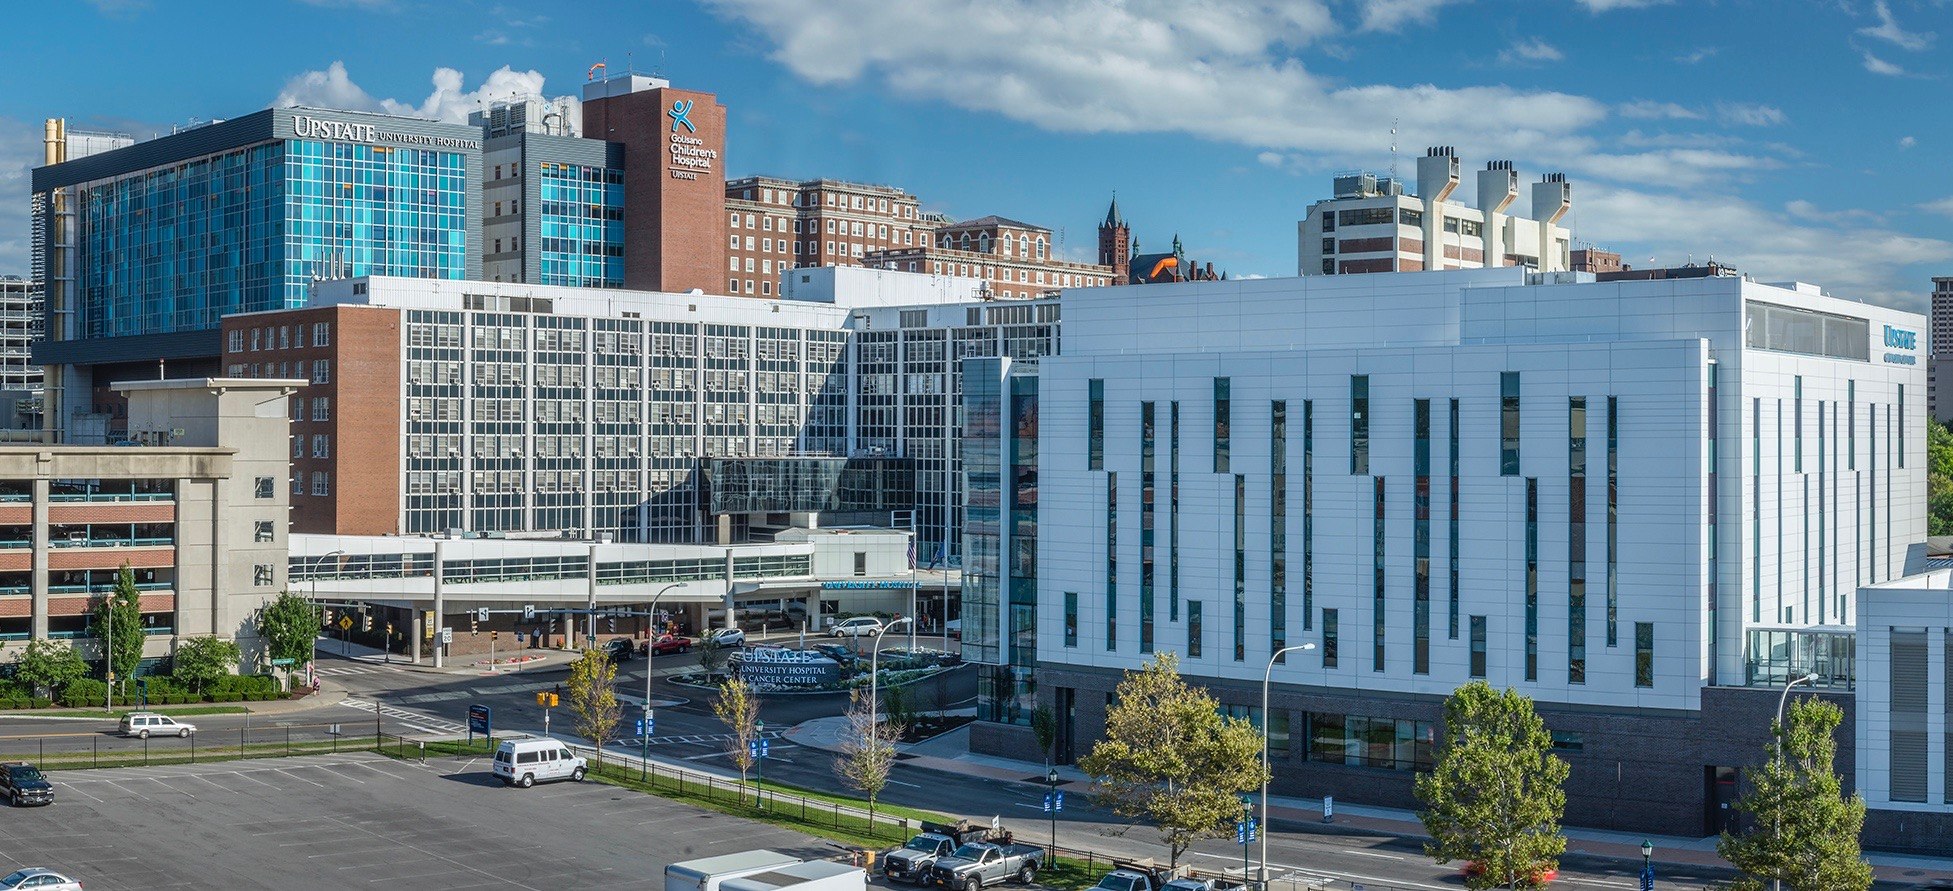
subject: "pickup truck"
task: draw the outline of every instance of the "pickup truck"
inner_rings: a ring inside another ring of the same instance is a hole
[[[1043,848],[1034,845],[974,843],[959,846],[950,856],[938,859],[931,867],[929,883],[958,891],[976,891],[1008,880],[1024,884],[1034,881],[1044,855]]]
[[[922,823],[922,831],[902,846],[884,853],[879,860],[886,878],[895,881],[929,882],[930,866],[939,859],[950,855],[963,844],[985,841],[989,835],[989,827],[974,827],[965,820],[954,824]]]
[[[1149,860],[1116,862],[1113,870],[1104,875],[1095,887],[1094,891],[1233,891],[1242,885],[1238,880],[1225,878],[1217,879],[1198,875],[1183,867],[1177,870],[1158,867]]]

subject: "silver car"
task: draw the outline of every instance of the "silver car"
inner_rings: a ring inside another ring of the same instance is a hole
[[[83,887],[79,881],[45,868],[22,868],[0,879],[0,889],[34,889],[34,891],[82,891]]]

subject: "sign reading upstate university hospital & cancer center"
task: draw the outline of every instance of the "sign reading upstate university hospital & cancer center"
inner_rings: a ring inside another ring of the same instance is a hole
[[[474,149],[479,147],[479,141],[467,138],[416,134],[381,129],[379,125],[317,118],[306,115],[296,115],[292,118],[293,138],[366,143],[390,143],[441,148]]]

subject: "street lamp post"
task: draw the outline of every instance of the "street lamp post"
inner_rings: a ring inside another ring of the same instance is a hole
[[[640,780],[644,781],[648,774],[648,744],[654,724],[652,693],[656,651],[659,635],[656,606],[664,594],[676,588],[685,587],[684,581],[663,586],[654,596],[647,610],[647,624],[651,625],[652,631],[646,653],[646,672],[643,711],[645,729],[641,735],[641,763]]]
[[[879,733],[878,705],[878,660],[879,646],[884,635],[895,627],[905,623],[912,623],[912,618],[904,616],[889,623],[876,631],[871,649],[870,733]]]
[[[763,777],[765,757],[767,750],[764,734],[765,725],[763,719],[756,719],[755,724],[754,751],[754,758],[756,770],[755,779],[755,799],[756,807],[761,810],[765,809],[763,798]]]
[[[1650,840],[1645,840],[1640,846],[1644,861],[1644,865],[1640,879],[1640,885],[1641,891],[1652,891],[1653,887],[1654,873],[1652,865],[1652,855],[1654,848]]]
[[[1048,786],[1046,807],[1050,820],[1050,832],[1051,836],[1049,858],[1049,865],[1055,867],[1056,863],[1055,846],[1055,822],[1057,810],[1057,787],[1059,780],[1059,775],[1055,766],[1050,766],[1046,778]]]
[[[1260,804],[1260,819],[1261,827],[1259,875],[1250,884],[1251,889],[1265,887],[1267,876],[1269,819],[1268,814],[1268,794],[1270,775],[1269,740],[1269,704],[1272,669],[1277,660],[1287,653],[1314,650],[1317,645],[1312,642],[1282,648],[1271,654],[1265,669],[1261,703],[1262,743],[1261,761],[1263,770]]]
[[[345,554],[345,550],[333,550],[312,560],[311,585],[312,601],[316,607],[317,600],[318,565],[326,559],[335,556],[341,556]],[[342,654],[349,654],[349,633],[342,631]]]
[[[1817,673],[1811,672],[1787,681],[1780,696],[1775,726],[1777,733],[1775,759],[1780,765],[1784,759],[1784,737],[1785,733],[1784,714],[1788,696],[1791,689],[1799,685],[1814,684],[1818,677]],[[1772,891],[1782,891],[1781,879],[1772,879]],[[1779,828],[1776,820],[1773,816],[1773,835]]]

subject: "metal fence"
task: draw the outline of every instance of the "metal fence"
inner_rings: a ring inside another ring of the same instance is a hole
[[[201,763],[217,761],[359,751],[384,751],[383,742],[398,747],[398,737],[382,733],[380,721],[367,722],[297,724],[221,730],[203,730],[184,736],[125,737],[115,730],[29,736],[0,736],[0,761],[29,761],[44,770],[83,769]]]

